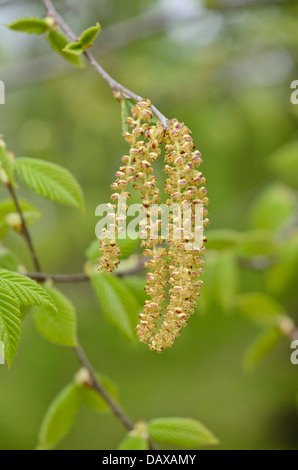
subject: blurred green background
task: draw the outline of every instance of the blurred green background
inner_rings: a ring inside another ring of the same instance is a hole
[[[106,0],[72,1],[55,2],[76,33],[99,20],[104,30],[94,45],[94,53],[104,67],[119,81],[137,93],[150,98],[168,118],[176,117],[188,125],[204,158],[203,171],[207,179],[210,207],[210,248],[206,260],[205,283],[196,313],[172,350],[156,355],[139,343],[132,345],[105,320],[90,285],[59,286],[76,304],[79,321],[79,337],[95,367],[118,383],[122,405],[134,420],[171,416],[193,417],[203,421],[221,441],[220,449],[297,449],[298,421],[296,404],[298,367],[290,363],[290,342],[285,337],[271,354],[251,373],[243,371],[243,356],[261,328],[243,316],[237,306],[240,293],[262,292],[282,303],[287,314],[297,321],[298,242],[297,236],[298,140],[297,126],[298,106],[291,103],[291,82],[298,78],[298,2],[236,8],[232,1],[220,4],[215,0],[206,4],[197,0]],[[52,52],[43,38],[22,35],[0,28],[0,79],[6,83],[6,105],[0,106],[1,128],[8,146],[16,155],[40,158],[61,164],[71,170],[83,187],[86,199],[86,215],[45,201],[22,187],[18,192],[42,209],[44,217],[33,229],[32,234],[45,272],[80,273],[85,262],[85,250],[95,237],[95,206],[108,201],[111,183],[127,146],[122,137],[120,110],[106,84],[91,68],[75,70]],[[39,426],[50,402],[79,369],[71,350],[49,344],[38,335],[29,314],[23,325],[20,349],[11,370],[0,367],[0,449],[32,449],[36,445]],[[126,433],[111,415],[96,415],[86,407],[81,410],[73,431],[60,445],[60,449],[114,449]],[[1,24],[23,16],[44,15],[42,1],[0,2]],[[245,232],[246,242],[227,250],[217,250],[216,237],[222,238],[223,229]],[[1,242],[16,252],[29,271],[33,269],[24,242],[16,235],[10,234]],[[0,197],[6,197],[2,188]]]

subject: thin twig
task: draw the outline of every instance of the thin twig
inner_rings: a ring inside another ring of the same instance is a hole
[[[93,55],[88,49],[83,53],[90,63],[107,83],[111,89],[114,93],[118,91],[138,102],[143,100],[144,98],[136,94],[116,81],[97,61]],[[47,14],[55,19],[56,22],[68,37],[73,41],[77,40],[76,36],[58,13],[53,4],[51,0],[42,0],[47,10]],[[168,127],[168,120],[153,104],[151,107],[155,115],[160,121],[164,127]]]
[[[29,272],[24,274],[31,279],[38,282],[42,282],[47,280],[51,280],[58,283],[77,283],[86,282],[90,280],[90,276],[85,273],[71,274],[53,274],[40,272],[31,273]],[[144,269],[144,265],[146,261],[146,257],[135,255],[137,256],[135,264],[131,266],[121,269],[121,267],[114,273],[118,278],[129,276],[138,273]]]
[[[88,370],[92,382],[91,384],[92,388],[98,392],[106,402],[111,410],[118,419],[123,425],[126,429],[130,431],[134,429],[134,424],[130,419],[108,393],[104,386],[98,378],[93,367],[90,362],[81,346],[77,346],[79,347],[74,348],[75,353],[80,363],[84,368]]]
[[[27,226],[25,218],[18,199],[13,186],[11,183],[7,183],[7,185],[6,186],[16,207],[16,208],[21,220],[22,226],[21,230],[24,237],[26,241],[30,251],[33,263],[37,271],[40,272],[41,270],[41,266],[36,253],[32,240],[30,233]]]

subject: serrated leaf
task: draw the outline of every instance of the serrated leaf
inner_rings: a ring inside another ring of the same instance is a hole
[[[18,215],[14,202],[10,199],[6,199],[1,201],[0,202],[0,238],[3,238],[12,228],[11,224],[9,223],[11,214]],[[34,206],[30,203],[23,200],[19,200],[20,205],[26,222],[29,227],[33,225],[38,221],[39,221],[42,215],[41,211]]]
[[[122,281],[112,275],[97,273],[91,277],[92,284],[95,290],[98,300],[107,319],[124,335],[132,341],[134,338],[133,327],[136,323],[139,311],[139,307],[138,303],[132,294]]]
[[[294,214],[297,205],[295,193],[291,189],[284,185],[278,183],[269,186],[261,193],[253,204],[250,216],[252,227],[258,229],[266,229],[274,231],[286,221],[290,216]]]
[[[274,349],[277,345],[282,337],[282,333],[279,328],[273,327],[260,334],[250,346],[247,350],[243,361],[244,369],[248,371],[252,371],[258,363]]]
[[[85,51],[80,43],[81,42],[71,42],[73,43],[68,43],[64,49],[63,50],[66,54],[70,54],[72,55],[79,56]]]
[[[81,400],[90,408],[95,411],[99,413],[110,412],[110,408],[104,399],[93,389],[82,384],[80,387],[81,396]],[[96,374],[99,380],[104,386],[107,391],[108,391],[109,395],[116,399],[118,398],[118,390],[116,385],[110,379],[105,376],[101,374]]]
[[[140,436],[132,435],[127,435],[129,436],[125,437],[118,447],[117,450],[149,450],[149,446],[147,441],[144,437]]]
[[[5,359],[9,367],[10,367],[16,354],[20,337],[20,329],[21,321],[19,317],[20,313],[19,308],[19,302],[9,287],[0,278],[0,340],[4,345],[4,353]]]
[[[211,431],[210,431],[200,422],[193,419],[181,418],[161,418],[150,421],[148,426],[150,438],[156,441],[163,442],[163,443],[176,446],[180,448],[195,448],[218,444],[218,441]]]
[[[64,388],[54,400],[47,411],[41,426],[39,437],[38,449],[43,450],[53,449],[70,430],[73,424],[80,406],[80,392],[78,388],[75,384],[70,384]]]
[[[21,306],[31,306],[35,305],[42,306],[47,306],[55,308],[55,305],[51,296],[47,291],[36,282],[21,274],[3,269],[0,269],[0,278],[1,282],[8,286],[8,287],[14,294],[18,301]]]
[[[221,252],[217,261],[215,275],[216,276],[215,283],[215,293],[217,296],[220,305],[225,313],[231,313],[235,305],[235,300],[237,292],[238,284],[238,272],[237,259],[235,253],[231,251],[226,250]]]
[[[35,191],[41,195],[56,202],[62,203],[79,209],[84,211],[84,204],[82,190],[79,184],[70,172],[61,166],[41,160],[23,157],[16,159],[15,164],[16,170],[22,181]]]
[[[56,309],[49,307],[34,307],[32,311],[34,322],[38,332],[45,338],[53,343],[65,346],[77,346],[77,326],[75,309],[71,302],[58,290],[53,287],[45,287],[45,289],[48,294],[53,300]]]
[[[49,30],[50,26],[47,21],[41,18],[33,17],[29,17],[31,18],[21,18],[9,24],[5,25],[7,27],[15,31],[31,34],[41,35],[45,33],[45,32]]]
[[[238,307],[241,313],[255,323],[262,326],[271,326],[278,325],[280,320],[281,316],[285,314],[285,310],[283,306],[269,296],[262,293],[247,293],[249,294],[244,294],[238,297]]]
[[[0,139],[0,169],[2,168],[5,172],[7,176],[10,183],[14,183],[14,167],[12,159],[9,154],[7,150],[4,142]]]
[[[68,40],[65,36],[58,31],[54,29],[53,29],[48,33],[47,38],[47,40],[54,51],[58,53],[65,59],[74,65],[78,67],[83,68],[85,67],[84,63],[81,58],[73,54],[69,54],[68,52],[64,52],[64,49],[67,45],[69,41]]]
[[[91,46],[96,38],[100,32],[101,28],[101,25],[98,23],[96,23],[96,26],[93,26],[85,30],[82,34],[80,38],[80,42],[84,49],[85,49]]]

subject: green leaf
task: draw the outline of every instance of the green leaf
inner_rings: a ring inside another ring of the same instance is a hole
[[[274,231],[286,221],[290,216],[294,214],[296,206],[297,206],[295,193],[285,185],[277,183],[269,186],[258,196],[252,207],[250,219],[253,228],[260,229],[266,229]]]
[[[32,305],[45,306],[55,308],[55,305],[51,296],[47,291],[36,282],[21,274],[3,269],[0,269],[0,278],[1,282],[7,286],[14,294],[18,301],[21,306],[34,306]]]
[[[1,245],[0,246],[0,268],[6,269],[12,271],[17,271],[20,263],[19,261],[13,253],[7,248]]]
[[[15,164],[16,169],[22,181],[39,194],[56,202],[62,203],[79,209],[83,211],[84,209],[84,204],[82,190],[79,184],[68,170],[58,165],[41,160],[22,157],[16,159]]]
[[[140,243],[139,239],[134,240],[130,239],[120,239],[117,237],[116,239],[118,244],[120,245],[121,252],[120,261],[128,258],[135,253]],[[86,251],[86,258],[96,264],[98,263],[98,259],[101,254],[99,250],[100,242],[97,238],[89,246]]]
[[[21,321],[19,317],[20,313],[18,300],[13,292],[6,283],[0,279],[0,340],[4,345],[4,353],[5,359],[9,367],[10,367],[16,354],[20,337],[20,329]]]
[[[215,277],[216,275],[215,284],[215,292],[219,301],[219,303],[225,313],[230,313],[233,309],[235,305],[235,300],[237,292],[238,284],[238,272],[237,259],[235,253],[227,250],[220,253],[216,266]]]
[[[258,363],[276,347],[282,337],[282,333],[279,328],[273,327],[260,334],[246,352],[243,363],[245,371],[252,371]]]
[[[242,242],[243,234],[239,232],[233,230],[225,229],[220,229],[218,230],[208,230],[208,250],[212,249],[217,250],[225,250],[234,247],[238,245]]]
[[[266,255],[265,256],[275,255],[279,248],[279,246],[272,233],[270,230],[265,230],[257,229],[259,230],[254,230],[243,233],[242,243],[235,247],[235,252],[241,255],[250,256]]]
[[[269,169],[275,173],[284,183],[288,184],[295,189],[298,189],[298,181],[297,177],[298,171],[298,141],[296,140],[287,144],[279,149],[272,155],[268,161],[268,165]]]
[[[296,233],[291,239],[287,240],[285,245],[281,249],[280,254],[280,260],[275,264],[267,270],[266,274],[267,282],[267,286],[270,293],[277,296],[279,295],[288,289],[291,289],[292,286],[297,283],[298,263],[298,233]]]
[[[50,25],[49,24],[45,19],[35,17],[32,17],[28,18],[21,18],[9,24],[5,25],[7,27],[15,31],[31,34],[41,35],[43,34],[50,29]]]
[[[211,445],[217,445],[218,441],[211,431],[210,431],[201,423],[193,419],[181,418],[159,418],[161,419],[156,419],[149,422],[149,434],[151,439],[182,448],[194,448],[203,447]]]
[[[78,388],[75,384],[70,384],[64,388],[54,400],[47,411],[41,426],[39,437],[38,449],[43,450],[53,449],[70,430],[73,424],[80,406],[80,392]]]
[[[64,346],[77,346],[77,326],[75,309],[71,302],[58,290],[53,287],[45,287],[46,291],[53,300],[55,305],[56,309],[49,307],[34,307],[32,312],[35,325],[38,331],[43,337],[52,342]]]
[[[0,238],[5,237],[13,227],[13,219],[17,219],[16,220],[20,226],[21,221],[15,206],[14,202],[10,199],[6,199],[1,201],[0,202]],[[42,215],[41,211],[31,204],[23,200],[19,200],[20,205],[26,222],[29,227],[33,225],[38,221],[39,221]]]
[[[148,300],[148,296],[145,290],[146,284],[146,279],[142,277],[134,276],[125,276],[122,281],[128,288],[130,291],[135,297],[139,303],[140,305],[144,305],[145,301]]]
[[[99,413],[110,412],[110,408],[104,399],[93,389],[83,384],[80,387],[81,397],[81,401],[87,405],[91,409]],[[103,375],[97,373],[96,375],[107,391],[114,399],[118,399],[118,390],[116,385],[110,379]]]
[[[139,305],[135,298],[127,287],[119,279],[112,275],[97,273],[91,277],[92,283],[103,311],[107,319],[124,335],[132,341],[134,338],[133,326],[136,324],[139,311]]]
[[[84,31],[81,36],[80,39],[80,43],[83,48],[84,49],[85,49],[91,46],[96,38],[100,32],[101,28],[101,25],[98,23],[96,23],[96,26],[91,27]]]
[[[74,65],[78,67],[83,68],[85,67],[84,63],[81,58],[73,54],[64,51],[64,49],[67,45],[69,41],[68,40],[67,38],[58,31],[56,29],[52,29],[48,34],[47,36],[47,40],[51,46],[53,50],[59,54],[65,59]]]
[[[65,48],[63,50],[65,53],[77,56],[80,56],[84,51],[84,50],[80,42],[74,42],[67,44]]]
[[[149,446],[147,441],[144,437],[135,435],[128,435],[119,445],[117,449],[118,450],[149,450]]]
[[[14,183],[14,171],[13,156],[12,158],[6,148],[6,146],[3,140],[1,138],[0,140],[0,169],[4,170],[10,183]]]
[[[285,314],[285,310],[283,306],[269,296],[262,293],[247,293],[249,294],[244,294],[238,297],[238,306],[241,313],[255,323],[262,326],[276,326],[280,323],[281,316]]]
[[[121,100],[121,113],[122,129],[123,133],[131,131],[130,130],[130,128],[126,122],[128,118],[131,114],[131,110],[135,103],[132,99],[125,99]]]

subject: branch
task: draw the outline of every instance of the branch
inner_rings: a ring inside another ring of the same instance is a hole
[[[41,272],[37,272],[33,273],[24,273],[27,277],[38,282],[43,282],[49,279],[55,282],[60,283],[77,283],[86,282],[90,280],[90,276],[85,273],[71,274],[52,274]],[[136,263],[133,265],[126,268],[121,269],[121,267],[114,273],[118,278],[125,277],[131,275],[136,274],[144,269],[144,265],[146,261],[146,258],[142,256],[136,255]]]
[[[105,388],[96,375],[94,369],[81,346],[73,349],[79,361],[84,368],[88,370],[91,380],[90,386],[101,395],[106,402],[113,413],[126,429],[130,431],[134,429],[134,424],[130,419],[113,399],[109,394]]]
[[[21,220],[22,226],[21,230],[24,237],[27,243],[31,256],[34,265],[37,271],[40,272],[41,270],[41,266],[38,259],[32,240],[31,236],[26,223],[20,204],[16,194],[14,188],[11,183],[7,183],[7,185],[6,186],[16,207],[16,208]]]
[[[144,98],[136,94],[116,81],[113,77],[111,77],[108,73],[97,61],[93,55],[89,50],[85,50],[84,54],[90,63],[107,83],[113,92],[120,92],[138,102],[143,100]],[[42,0],[47,10],[47,14],[55,19],[56,22],[64,32],[69,38],[70,40],[74,41],[78,40],[76,36],[58,13],[55,8],[51,0]],[[168,127],[168,120],[153,104],[151,107],[155,115],[160,121],[164,127]]]

